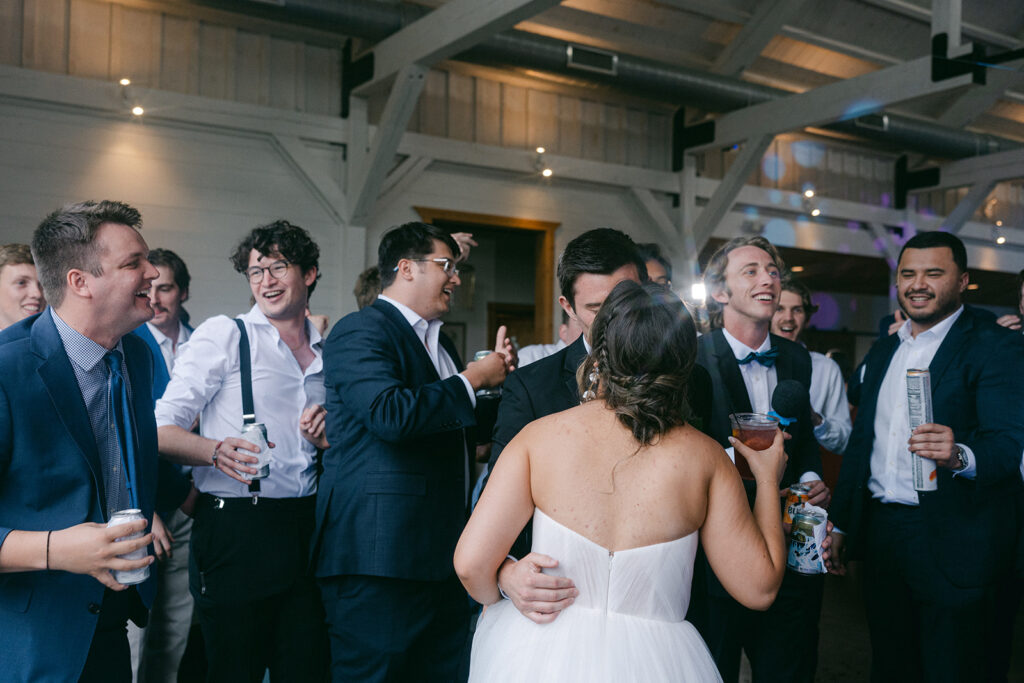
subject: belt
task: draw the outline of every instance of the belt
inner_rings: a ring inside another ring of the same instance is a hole
[[[315,496],[310,496],[291,498],[270,498],[257,495],[242,497],[220,497],[205,493],[200,493],[196,503],[213,509],[230,509],[255,506],[284,509],[294,509],[313,508],[315,504]]]

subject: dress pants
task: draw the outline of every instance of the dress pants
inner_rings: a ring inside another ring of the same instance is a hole
[[[320,579],[321,592],[326,610],[332,659],[331,670],[333,683],[403,683],[407,681],[449,683],[465,682],[468,672],[470,606],[465,592],[454,573],[443,581],[419,581],[369,576],[335,576]]]
[[[130,618],[145,623],[146,610],[135,588],[130,587],[122,591],[104,590],[102,603],[99,608],[99,614],[86,662],[79,678],[80,683],[132,683],[131,659],[127,634],[127,623]]]
[[[812,683],[815,676],[818,646],[818,625],[824,587],[824,575],[802,575],[787,569],[779,592],[772,606],[766,612],[747,609],[727,595],[718,594],[722,589],[716,585],[704,596],[696,596],[700,616],[688,614],[688,620],[693,620],[705,641],[725,683],[736,683],[739,677],[741,651],[745,651],[750,661],[753,683]],[[705,560],[702,564],[706,572],[711,570]],[[713,585],[718,581],[712,577]]]
[[[931,683],[983,680],[986,664],[984,636],[988,611],[991,607],[992,587],[958,587],[948,581],[934,560],[922,511],[916,506],[870,502],[867,528],[864,590],[872,650],[871,680],[875,682],[889,681],[905,683],[924,681]]]
[[[315,682],[325,680],[328,662],[328,649],[322,602],[309,566],[309,547],[314,524],[314,497],[291,499],[260,498],[254,505],[250,498],[221,499],[201,493],[197,502],[190,563],[190,585],[203,634],[208,664],[207,681],[259,683],[269,668],[271,681]]]

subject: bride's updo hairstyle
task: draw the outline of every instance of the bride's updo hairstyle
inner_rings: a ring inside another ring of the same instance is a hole
[[[656,283],[639,284],[628,280],[617,284],[604,302],[592,326],[592,351],[576,374],[583,399],[602,398],[642,445],[649,445],[671,428],[683,425],[691,414],[685,394],[696,355],[696,326],[680,299],[668,289]]]

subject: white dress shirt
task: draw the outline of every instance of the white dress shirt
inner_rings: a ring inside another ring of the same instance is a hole
[[[836,362],[822,354],[811,351],[812,371],[810,394],[811,408],[824,419],[821,424],[814,427],[814,434],[818,442],[827,449],[835,453],[842,454],[846,447],[852,430],[849,407],[841,371]]]
[[[962,306],[955,312],[916,337],[911,336],[911,320],[906,321],[897,332],[900,342],[891,360],[879,390],[874,425],[874,439],[870,460],[870,474],[868,486],[873,496],[885,503],[918,504],[918,495],[913,485],[912,462],[913,455],[909,449],[908,442],[911,436],[907,398],[906,374],[908,369],[927,369],[939,347],[963,310]],[[968,458],[968,468],[954,475],[973,478],[976,472],[973,451],[959,443]]]
[[[564,341],[560,340],[553,344],[534,344],[522,347],[518,352],[518,367],[522,367],[554,354],[567,346]]]
[[[752,411],[758,413],[767,413],[771,411],[771,397],[777,385],[777,372],[775,366],[768,367],[755,360],[745,364],[737,364],[746,388]],[[752,352],[762,353],[770,349],[770,337],[767,333],[765,338],[757,349],[752,349],[729,333],[726,329],[722,328],[723,334],[737,361],[743,359]],[[811,470],[802,474],[799,481],[803,482],[820,480],[820,476]],[[726,451],[735,462],[735,456],[731,447]]]
[[[443,322],[438,319],[427,321],[406,305],[384,295],[379,295],[378,298],[392,305],[402,314],[425,347],[432,362],[439,376],[443,380],[458,374],[464,385],[470,398],[472,405],[476,407],[476,399],[475,392],[470,382],[463,374],[459,373],[454,362],[447,352],[439,343],[439,333]]]
[[[254,307],[242,316],[250,344],[254,408],[257,421],[266,425],[268,441],[274,442],[269,476],[261,481],[261,495],[268,498],[290,498],[308,496],[316,493],[315,447],[300,434],[299,421],[302,411],[308,407],[326,401],[320,333],[307,320],[306,329],[315,360],[303,371],[291,351],[258,307]],[[167,390],[156,405],[156,426],[175,425],[188,430],[199,415],[202,436],[217,440],[240,436],[243,420],[239,358],[239,332],[233,320],[226,316],[217,316],[206,321],[195,330],[178,355]],[[200,491],[219,497],[249,497],[248,487],[213,467],[194,467],[193,474],[195,485]]]
[[[147,322],[146,325],[159,347],[169,375],[173,370],[174,360],[181,347],[189,338],[190,334],[186,326],[179,321],[179,327],[176,341],[172,340],[151,323]]]

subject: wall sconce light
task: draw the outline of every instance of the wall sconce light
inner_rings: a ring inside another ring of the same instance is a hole
[[[546,151],[546,148],[542,146],[538,146],[535,150],[537,154],[534,163],[535,169],[545,178],[550,178],[553,174],[553,170],[546,164],[543,156]]]
[[[122,101],[125,108],[129,110],[134,117],[141,117],[145,112],[144,108],[136,103],[130,91],[131,81],[129,78],[125,77],[119,80]]]

